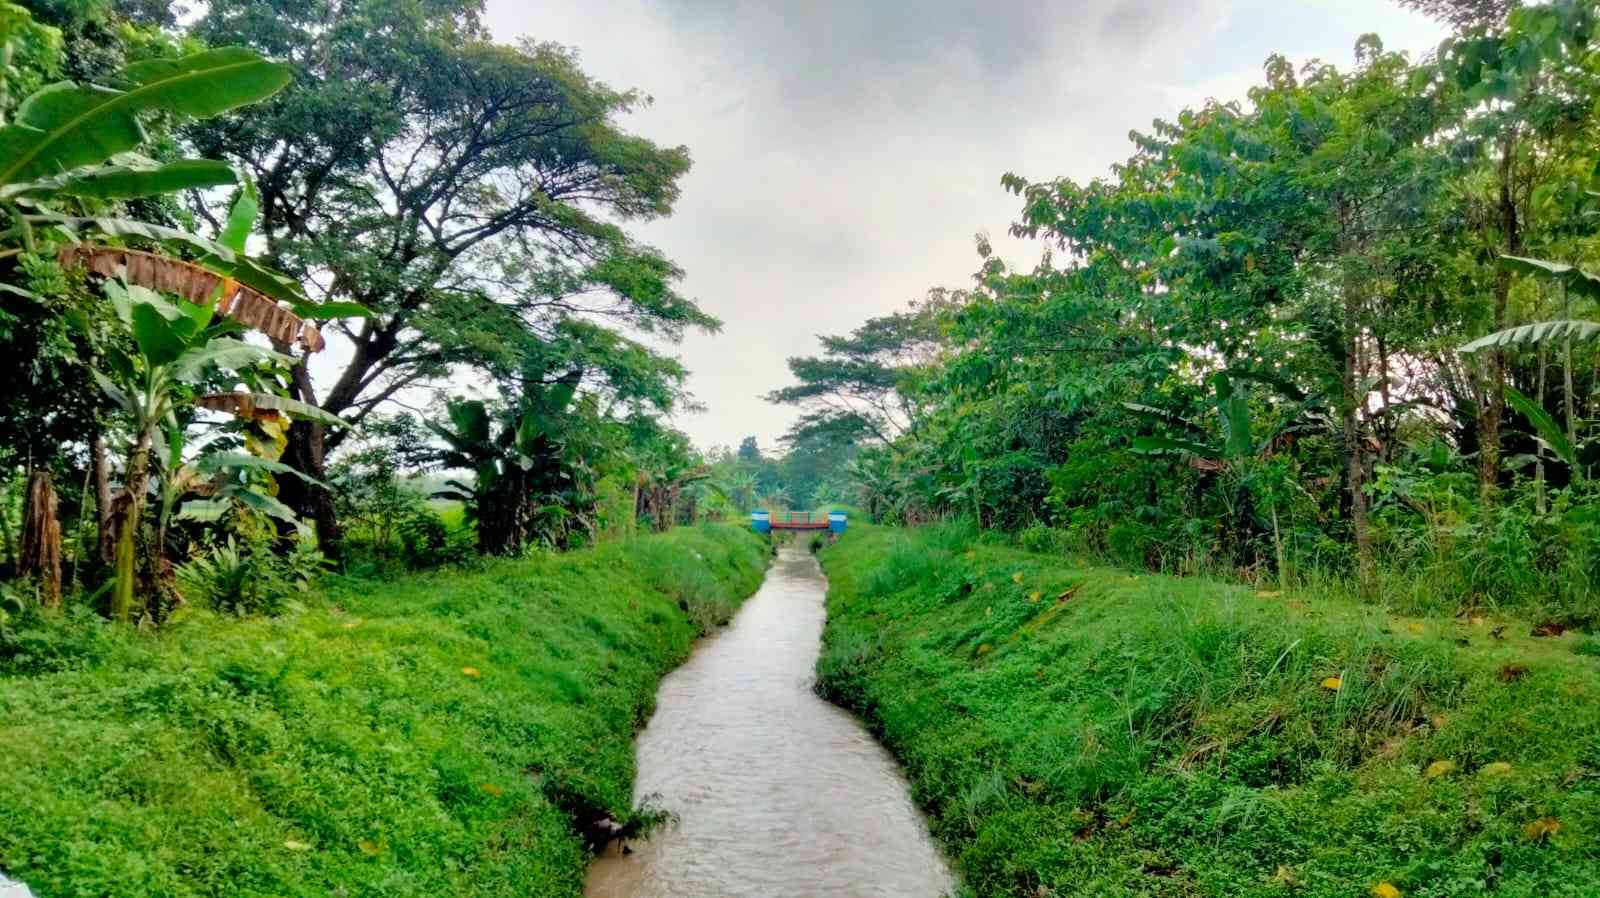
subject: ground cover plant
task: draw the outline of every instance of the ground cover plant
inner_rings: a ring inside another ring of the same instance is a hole
[[[697,634],[726,620],[761,579],[769,549],[744,527],[705,525],[569,553],[501,560],[388,582],[334,578],[320,591],[300,594],[281,616],[242,619],[190,608],[153,634],[111,624],[88,612],[22,614],[0,627],[0,867],[44,895],[177,896],[552,896],[580,894],[588,855],[581,829],[603,815],[632,823],[633,731],[648,718],[659,678],[684,658]]]
[[[974,896],[1362,896],[1587,896],[1600,893],[1600,667],[1592,637],[1495,616],[1423,619],[1396,617],[1377,605],[1091,566],[984,542],[967,526],[910,530],[858,527],[820,554],[831,583],[819,687],[828,697],[859,712],[905,765],[915,793]]]

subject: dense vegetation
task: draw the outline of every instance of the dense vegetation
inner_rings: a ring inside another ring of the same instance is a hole
[[[962,516],[1048,544],[1155,570],[1218,572],[1259,582],[1340,582],[1419,611],[1524,606],[1579,622],[1597,614],[1600,520],[1595,514],[1596,312],[1596,182],[1600,89],[1593,3],[1562,0],[1540,5],[1428,2],[1461,29],[1433,55],[1412,60],[1364,37],[1352,69],[1272,58],[1246,102],[1211,102],[1134,134],[1131,155],[1098,180],[1003,178],[1023,204],[1013,234],[1045,242],[1044,260],[1030,271],[1008,268],[981,239],[982,266],[970,288],[936,290],[924,303],[826,342],[824,355],[790,362],[800,384],[771,397],[811,409],[791,437],[848,439],[863,447],[855,461],[855,501],[884,521],[907,522]]]
[[[1588,636],[1533,637],[1527,625],[1494,617],[1444,620],[1396,617],[1367,605],[1091,566],[985,543],[970,526],[943,525],[910,531],[859,527],[821,554],[831,585],[819,689],[862,715],[905,765],[916,793],[975,896],[1338,896],[1588,896],[1600,891],[1600,641]]]
[[[411,895],[512,896],[579,895],[589,855],[578,830],[606,814],[627,825],[649,821],[632,809],[632,732],[648,718],[659,678],[684,658],[698,633],[727,619],[761,579],[769,549],[745,527],[706,525],[577,552],[487,562],[478,570],[411,577],[376,589],[364,579],[337,579],[288,606],[281,616],[243,621],[206,611],[184,610],[154,640],[86,613],[42,615],[17,624],[0,657],[0,865],[44,895]]]
[[[678,292],[679,268],[628,232],[633,223],[670,215],[689,155],[625,131],[618,121],[646,99],[592,80],[569,47],[495,43],[482,24],[483,4],[375,0],[330,4],[219,0],[194,7],[143,0],[0,1],[0,383],[0,671],[0,869],[47,895],[576,895],[588,857],[583,830],[608,816],[633,827],[652,817],[631,807],[632,732],[647,718],[657,680],[760,581],[767,545],[744,529],[709,523],[732,508],[704,457],[666,420],[684,401],[684,367],[660,348],[719,323]]]
[[[247,570],[278,578],[267,590],[280,592],[331,563],[356,571],[577,546],[726,513],[699,507],[711,495],[704,459],[664,418],[684,400],[682,364],[652,347],[719,323],[677,292],[678,267],[628,234],[627,224],[670,214],[689,155],[624,131],[616,121],[645,99],[592,80],[566,47],[495,44],[481,24],[481,4],[368,1],[326,6],[215,2],[182,17],[171,4],[89,1],[0,6],[0,141],[0,286],[4,381],[19,386],[0,414],[0,567],[9,613],[24,604],[89,604],[116,618],[155,624],[187,601],[247,611],[274,600],[238,594]]]

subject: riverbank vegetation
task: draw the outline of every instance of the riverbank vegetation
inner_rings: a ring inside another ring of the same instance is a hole
[[[607,816],[624,824],[640,822],[632,804],[633,734],[649,717],[659,679],[686,656],[697,634],[726,620],[761,580],[770,549],[744,526],[706,525],[565,554],[547,554],[385,582],[337,577],[287,601],[277,616],[242,619],[195,608],[182,609],[156,636],[111,624],[83,609],[11,621],[0,665],[0,867],[42,895],[391,895],[530,896],[579,895],[590,855],[581,832]]]
[[[826,340],[823,355],[790,360],[797,384],[770,397],[809,410],[790,437],[854,443],[853,502],[883,521],[914,523],[962,516],[1048,546],[1150,571],[1209,573],[1263,584],[1331,583],[1420,612],[1519,607],[1576,625],[1600,615],[1600,527],[1595,516],[1596,318],[1596,162],[1600,157],[1600,86],[1593,2],[1559,0],[1542,4],[1415,2],[1449,20],[1456,31],[1436,52],[1414,59],[1363,37],[1350,67],[1272,57],[1246,98],[1183,109],[1133,134],[1128,158],[1097,179],[1004,177],[1020,206],[1011,234],[1038,241],[1044,258],[1035,268],[1011,268],[981,239],[973,284],[935,290],[911,309]]]
[[[1600,640],[1487,613],[1454,618],[1412,618],[1314,593],[1284,592],[1087,565],[991,543],[970,526],[943,525],[910,530],[858,527],[820,554],[831,584],[819,691],[859,713],[904,764],[916,795],[975,897],[1088,895],[1347,898],[1351,896],[1589,896],[1600,888]]]
[[[646,99],[589,78],[572,49],[531,42],[496,44],[482,23],[482,4],[375,2],[276,9],[248,2],[210,2],[188,15],[172,4],[90,1],[0,6],[0,131],[8,156],[0,165],[0,380],[19,386],[0,413],[0,580],[6,607],[84,605],[126,622],[154,627],[189,602],[244,612],[272,602],[238,594],[246,570],[301,582],[324,568],[368,574],[585,545],[725,515],[702,456],[666,419],[685,404],[684,365],[662,350],[689,331],[715,331],[720,324],[677,290],[683,272],[628,228],[670,214],[690,162],[686,148],[659,146],[618,123]]]

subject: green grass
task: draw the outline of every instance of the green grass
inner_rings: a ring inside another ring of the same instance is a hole
[[[860,713],[904,764],[933,829],[957,863],[969,895],[1358,898],[1387,882],[1408,898],[1600,895],[1600,659],[1590,636],[1533,639],[1526,621],[1395,618],[1374,606],[1252,590],[1205,580],[1139,575],[983,544],[957,528],[898,531],[856,525],[821,556],[832,585],[819,689]]]
[[[632,735],[648,717],[660,677],[685,658],[698,631],[726,620],[763,577],[766,543],[741,527],[706,526],[570,554],[490,563],[474,571],[444,571],[393,582],[337,581],[284,617],[241,621],[190,610],[156,636],[110,627],[86,615],[32,622],[0,644],[0,868],[44,896],[555,896],[580,894],[588,856],[574,820],[603,811],[628,820],[634,769]]]

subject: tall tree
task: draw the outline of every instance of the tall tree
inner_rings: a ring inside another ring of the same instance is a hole
[[[766,397],[769,402],[800,405],[808,411],[787,439],[804,438],[809,432],[824,430],[887,443],[913,427],[916,417],[914,382],[917,372],[932,362],[941,345],[938,329],[938,313],[959,303],[961,296],[936,289],[925,302],[913,304],[911,311],[871,319],[847,336],[820,336],[824,352],[822,356],[789,358],[788,366],[799,384],[770,392]]]
[[[480,361],[482,334],[545,334],[574,317],[593,317],[674,337],[688,327],[715,327],[715,322],[673,289],[681,272],[655,250],[633,244],[621,224],[669,214],[690,161],[685,148],[664,148],[623,131],[616,119],[647,100],[637,92],[613,90],[584,74],[571,50],[548,44],[496,45],[481,26],[482,2],[360,0],[343,4],[217,0],[207,4],[192,31],[209,42],[248,45],[294,66],[294,87],[248,118],[191,128],[186,134],[204,153],[236,159],[259,182],[266,256],[317,288],[326,300],[359,302],[372,316],[334,331],[348,341],[343,363],[328,383],[318,383],[303,363],[295,370],[295,395],[357,423],[401,391]],[[295,426],[285,460],[320,480],[328,453],[342,437],[312,422]],[[314,516],[324,542],[335,543],[339,532],[328,493],[309,486],[286,491],[285,500]]]

